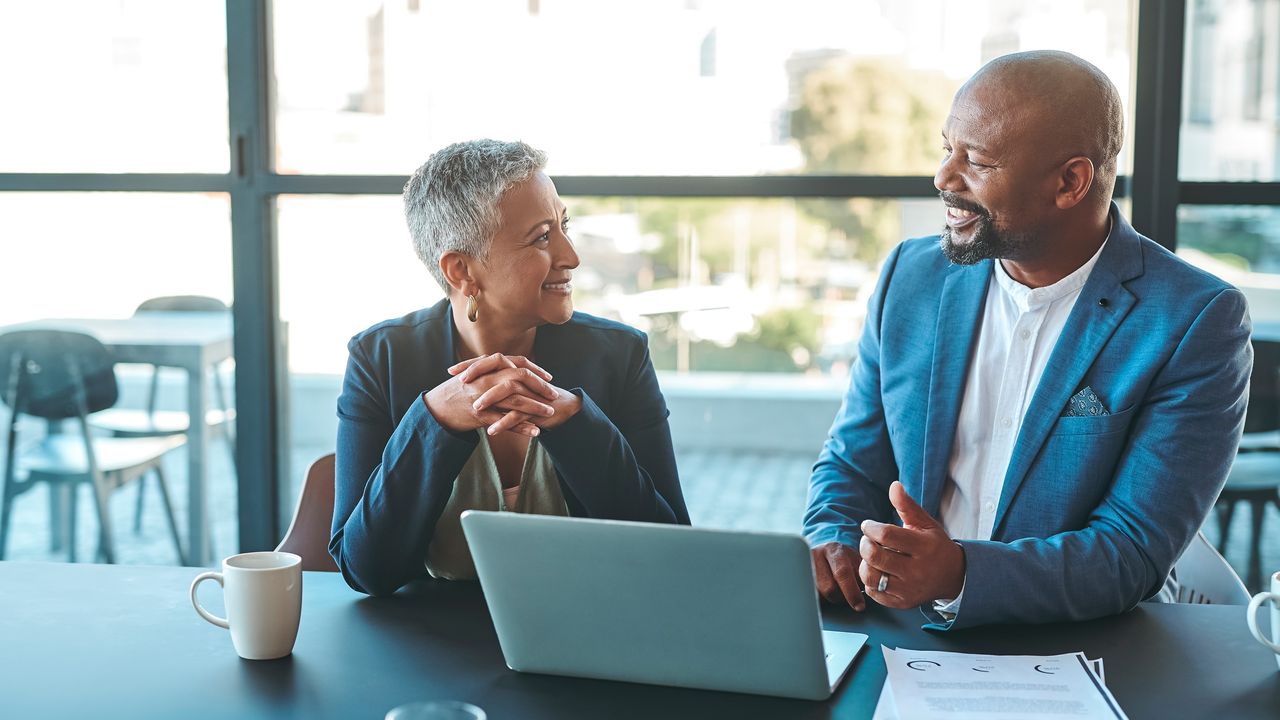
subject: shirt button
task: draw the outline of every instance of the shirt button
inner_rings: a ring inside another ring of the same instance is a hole
[[[1006,428],[1011,427],[1012,423],[1011,418],[1004,418],[1001,422],[1002,426]]]
[[[1030,338],[1031,334],[1029,330],[1022,330],[1021,335],[1022,339],[1026,340]]]
[[[994,503],[990,502],[984,503],[984,510],[989,513],[995,510]]]

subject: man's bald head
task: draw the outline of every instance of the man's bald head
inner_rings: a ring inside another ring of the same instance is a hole
[[[1109,202],[1114,185],[1117,159],[1123,142],[1123,112],[1119,93],[1108,77],[1096,66],[1072,54],[1058,51],[1029,51],[1001,56],[984,65],[959,91],[958,97],[967,95],[976,101],[998,103],[1019,131],[1050,160],[1061,161],[1074,156],[1088,157],[1095,167],[1095,177],[1091,194]]]

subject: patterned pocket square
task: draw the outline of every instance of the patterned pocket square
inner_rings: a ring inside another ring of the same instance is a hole
[[[1063,414],[1064,417],[1098,416],[1110,415],[1110,413],[1090,386],[1087,386],[1071,397]]]

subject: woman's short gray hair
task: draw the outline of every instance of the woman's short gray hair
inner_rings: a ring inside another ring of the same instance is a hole
[[[403,197],[406,220],[417,255],[448,294],[450,288],[439,266],[440,259],[446,252],[456,252],[479,259],[485,259],[501,221],[498,205],[503,193],[545,168],[546,154],[524,143],[481,139],[453,144],[437,151],[410,177],[404,188]]]

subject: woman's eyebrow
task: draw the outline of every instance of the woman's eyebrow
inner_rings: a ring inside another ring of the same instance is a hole
[[[538,221],[526,231],[526,235],[530,234],[537,230],[544,225],[554,224],[554,219],[544,219]]]

